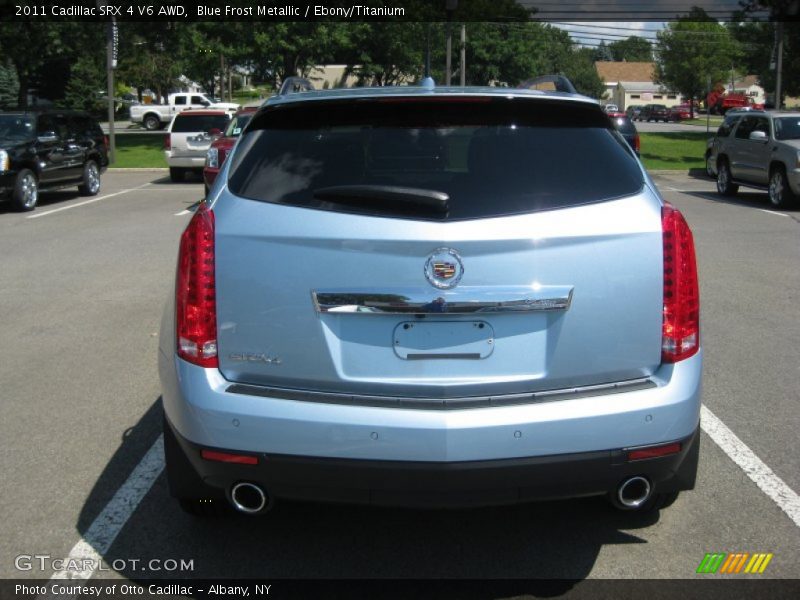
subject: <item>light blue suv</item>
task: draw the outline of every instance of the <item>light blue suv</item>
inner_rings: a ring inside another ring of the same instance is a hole
[[[230,505],[245,514],[262,514],[279,498],[439,507],[511,503],[548,498],[607,495],[619,509],[647,510],[666,506],[696,482],[701,379],[698,282],[691,231],[679,211],[664,202],[635,155],[594,100],[569,92],[473,88],[395,87],[296,93],[272,98],[253,117],[208,196],[181,237],[175,290],[162,323],[159,362],[163,393],[167,468],[171,492],[188,512],[202,515]]]

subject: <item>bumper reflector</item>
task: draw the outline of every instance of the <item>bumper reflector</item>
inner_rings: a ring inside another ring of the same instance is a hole
[[[681,443],[672,443],[665,445],[645,448],[633,450],[629,450],[627,454],[627,460],[632,461],[641,460],[665,456],[679,453],[681,450]]]
[[[244,455],[221,452],[203,449],[201,452],[201,457],[206,460],[229,463],[254,465],[258,464],[258,457],[250,455]]]

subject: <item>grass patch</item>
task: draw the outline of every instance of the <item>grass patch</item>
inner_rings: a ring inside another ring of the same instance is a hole
[[[706,117],[701,115],[693,119],[688,119],[681,121],[681,124],[686,124],[700,126],[704,127],[707,125],[707,121]],[[713,132],[715,131],[723,121],[724,117],[713,115],[708,120],[708,124]]]
[[[116,159],[112,167],[122,168],[167,167],[163,151],[164,135],[142,134],[124,134],[115,136],[116,148]]]
[[[705,168],[705,158],[706,144],[708,136],[705,131],[692,132],[640,133],[640,153],[641,159],[647,169],[662,169],[685,170],[696,168]]]

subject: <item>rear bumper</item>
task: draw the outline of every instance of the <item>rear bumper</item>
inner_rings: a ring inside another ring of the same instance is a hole
[[[328,458],[424,462],[459,462],[523,458],[602,451],[670,442],[691,436],[699,421],[701,388],[702,350],[692,357],[675,364],[661,366],[650,378],[653,385],[645,389],[528,403],[442,410],[409,407],[371,406],[303,400],[302,392],[293,398],[237,393],[217,369],[202,369],[165,352],[159,351],[159,367],[165,413],[179,434],[199,446],[258,453]]]
[[[482,461],[448,462],[422,462],[338,459],[266,454],[257,454],[258,465],[229,464],[204,460],[199,456],[202,447],[185,439],[167,421],[168,435],[205,483],[227,496],[235,482],[249,482],[259,484],[271,498],[395,506],[439,508],[511,504],[528,501],[599,495],[613,492],[625,480],[633,476],[645,476],[657,494],[692,489],[695,482],[699,452],[699,428],[681,440],[681,453],[665,457],[627,462],[624,449],[562,455]],[[180,497],[192,497],[192,490],[171,490]]]
[[[166,161],[169,167],[188,168],[202,170],[205,164],[205,151],[202,155],[194,156],[172,156],[170,151],[165,151],[165,155]]]

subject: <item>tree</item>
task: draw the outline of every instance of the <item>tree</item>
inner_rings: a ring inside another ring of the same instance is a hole
[[[12,107],[16,105],[19,91],[19,82],[17,78],[16,71],[12,64],[8,61],[4,63],[0,61],[0,108]]]
[[[613,61],[614,59],[612,52],[609,47],[605,42],[603,39],[598,46],[593,51],[593,61]]]
[[[77,61],[70,70],[70,77],[66,86],[64,97],[62,104],[69,109],[84,110],[94,114],[101,114],[104,103],[99,93],[103,91],[106,80],[103,68],[92,55],[86,55]]]
[[[656,76],[657,82],[672,90],[678,91],[689,100],[692,115],[695,100],[704,96],[709,80],[713,83],[726,78],[732,65],[736,63],[741,53],[740,45],[733,38],[727,28],[708,17],[702,9],[694,8],[688,16],[669,24],[665,30],[658,33]]]
[[[653,59],[653,53],[650,41],[638,36],[631,36],[626,39],[612,42],[608,47],[614,61],[641,62],[651,62]]]
[[[800,95],[800,22],[797,18],[800,13],[800,3],[796,0],[749,0],[742,3],[744,9],[737,22],[731,25],[731,31],[735,38],[741,42],[744,48],[744,60],[750,74],[757,74],[761,87],[774,92],[776,85],[776,23],[756,22],[744,22],[745,17],[752,12],[767,9],[774,21],[781,21],[784,45],[782,72],[782,95]]]

